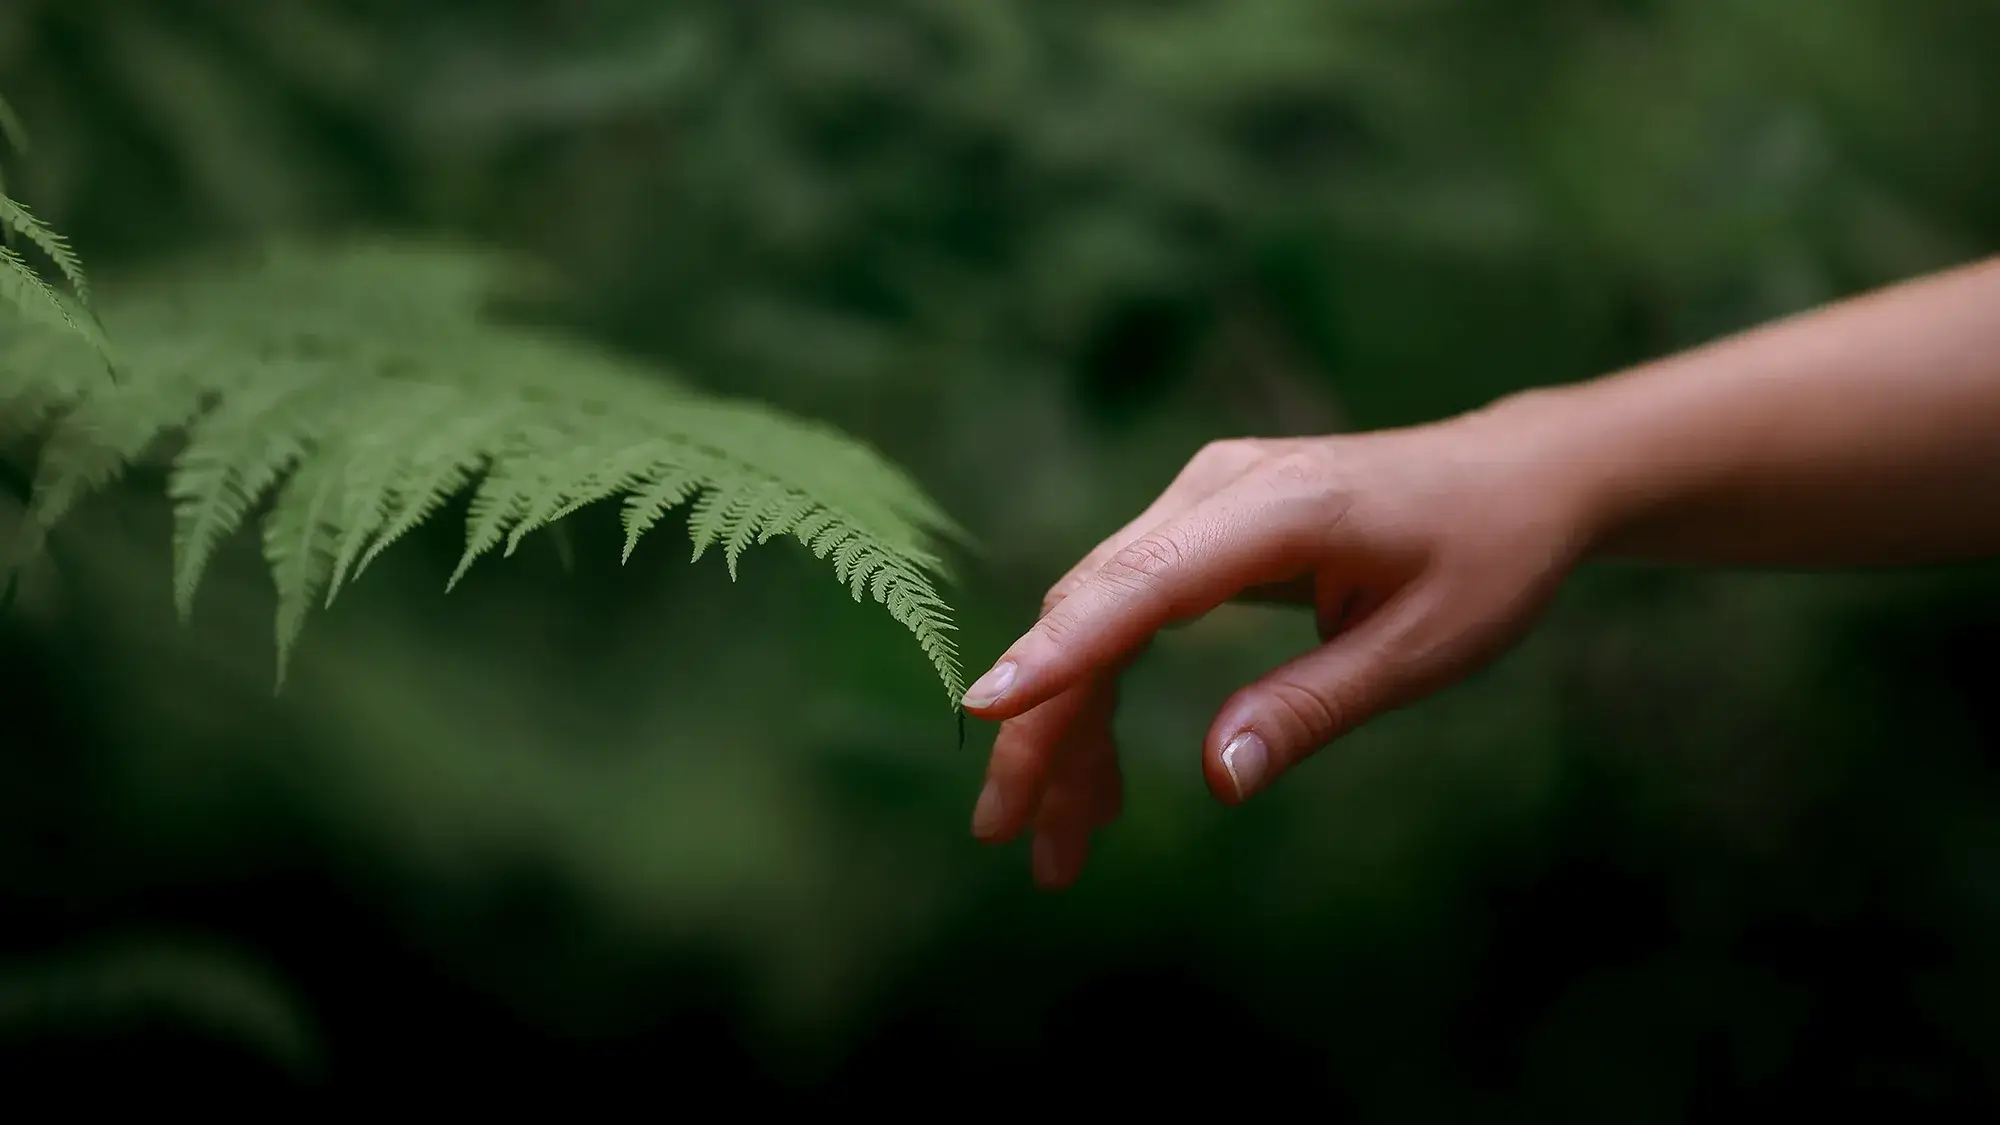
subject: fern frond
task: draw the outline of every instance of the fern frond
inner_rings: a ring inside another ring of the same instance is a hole
[[[328,595],[328,605],[350,573],[357,575],[387,548],[421,524],[475,479],[487,460],[487,443],[504,440],[509,426],[520,424],[520,406],[503,400],[479,405],[442,401],[429,410],[423,402],[405,416],[405,422],[430,429],[421,436],[405,434],[400,424],[357,431],[373,435],[369,442],[383,468],[380,488],[355,497],[364,514],[343,544],[338,569]],[[413,386],[412,392],[436,392],[445,389]],[[447,419],[441,426],[432,420]]]
[[[4,194],[0,194],[0,226],[22,236],[38,249],[54,264],[71,287],[79,303],[88,306],[90,299],[89,284],[80,261],[66,239],[43,223],[24,206]]]
[[[451,408],[450,395],[437,389],[412,385],[409,403],[380,398],[350,414],[351,436],[340,445],[323,448],[317,456],[342,463],[347,484],[341,499],[340,533],[335,549],[333,568],[323,593],[329,607],[349,578],[373,556],[430,515],[471,479],[472,468],[452,459],[431,455],[441,441],[449,449],[466,420],[455,419],[441,431],[432,420]],[[430,471],[412,479],[404,467],[411,460],[431,466]]]
[[[0,180],[0,304],[12,306],[20,315],[51,325],[59,325],[90,342],[109,367],[109,348],[90,306],[90,287],[81,263],[67,240],[7,194],[4,180]],[[16,236],[44,254],[71,287],[75,305],[38,273],[14,244]],[[0,99],[0,140],[18,152],[25,153],[28,147],[27,133],[9,105]]]
[[[260,381],[225,397],[193,426],[189,441],[170,480],[169,495],[175,503],[174,592],[176,607],[183,619],[190,617],[196,588],[213,554],[243,523],[253,507],[307,454],[315,426],[344,388],[320,367],[294,367],[280,364],[268,369]]]
[[[640,482],[652,479],[664,469],[651,449],[637,448],[624,451],[607,462],[597,459],[585,459],[580,472],[573,472],[568,482],[551,473],[552,486],[545,489],[542,502],[528,509],[510,535],[507,554],[512,554],[527,535],[544,528],[560,529],[558,521],[586,506],[627,492]]]
[[[349,484],[344,471],[353,463],[329,457],[316,457],[301,465],[286,483],[263,530],[263,551],[279,594],[276,627],[278,688],[283,689],[293,650],[310,611],[333,577],[340,523],[336,511]]]
[[[620,562],[628,563],[640,540],[669,511],[687,500],[701,489],[701,477],[699,473],[681,466],[655,464],[649,483],[637,488],[627,497],[622,519],[626,532],[626,540]]]
[[[79,373],[93,370],[94,352],[79,353],[73,338],[65,336],[56,342],[73,346],[22,350],[40,360],[35,367],[14,368],[12,355],[0,351],[0,372],[17,390],[17,401],[32,401],[37,417],[55,417],[43,443],[28,516],[9,568],[16,569],[40,552],[46,533],[88,495],[116,482],[130,465],[164,436],[177,432],[201,413],[207,394],[192,371],[165,370],[152,380],[102,385]],[[28,393],[28,380],[42,379],[39,396]]]
[[[161,438],[185,436],[169,477],[175,512],[175,601],[185,616],[214,553],[267,505],[261,546],[279,596],[275,627],[281,687],[311,608],[328,604],[383,551],[470,489],[465,549],[446,586],[454,589],[478,559],[499,549],[510,556],[530,536],[595,503],[623,498],[624,562],[669,510],[687,504],[694,558],[718,548],[732,580],[747,549],[789,535],[826,560],[856,599],[873,598],[914,635],[955,704],[963,689],[949,609],[934,583],[942,568],[932,538],[958,532],[902,472],[854,440],[758,406],[714,399],[593,349],[483,317],[482,297],[501,276],[497,260],[460,252],[372,243],[344,248],[280,248],[254,263],[189,270],[105,292],[98,302],[130,376],[111,386],[87,378],[88,348],[35,338],[35,366],[14,367],[27,342],[0,334],[0,403],[17,400],[53,422],[43,447],[31,506],[36,528],[47,528]]]
[[[24,316],[69,330],[90,341],[102,350],[106,342],[88,316],[80,316],[56,289],[41,277],[21,254],[10,245],[0,245],[0,303],[11,305]]]

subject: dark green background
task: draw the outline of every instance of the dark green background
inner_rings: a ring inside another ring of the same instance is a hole
[[[796,548],[751,553],[733,587],[716,557],[691,567],[672,528],[620,569],[613,511],[577,516],[575,572],[546,541],[442,594],[461,530],[441,520],[311,623],[286,693],[271,696],[270,586],[247,535],[206,582],[191,626],[174,622],[160,481],[143,477],[78,516],[0,634],[8,712],[0,768],[0,1070],[75,1095],[346,1097],[374,1109],[410,1085],[472,1105],[542,1094],[666,1116],[809,1106],[932,1113],[1264,1103],[1362,1121],[1684,1121],[1748,1114],[1965,1109],[1993,1103],[2000,941],[1999,604],[1994,569],[1822,576],[1595,568],[1578,577],[1528,644],[1475,680],[1347,739],[1247,809],[1224,811],[1202,789],[1196,751],[1213,710],[1235,687],[1311,640],[1310,623],[1276,611],[1226,611],[1166,638],[1134,675],[1122,715],[1130,807],[1069,896],[1036,895],[1023,849],[981,850],[966,831],[991,729],[955,753],[952,717],[909,636]],[[981,541],[951,592],[976,667],[1028,624],[1045,585],[1149,499],[1204,440],[1396,425],[1444,416],[1521,387],[1583,378],[2000,246],[2000,7],[1977,0],[696,0],[350,0],[8,0],[0,9],[0,86],[37,143],[7,164],[10,188],[71,236],[97,274],[268,233],[449,233],[541,254],[578,282],[577,325],[701,385],[842,425],[908,467]]]

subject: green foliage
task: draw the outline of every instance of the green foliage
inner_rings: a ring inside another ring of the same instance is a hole
[[[1745,7],[1692,0],[1375,3],[1370,0],[1186,0],[1078,5],[1037,0],[955,5],[929,0],[694,0],[672,5],[609,5],[592,20],[560,21],[536,6],[481,21],[481,38],[446,32],[436,5],[402,5],[407,20],[430,20],[439,61],[415,95],[373,112],[429,157],[480,166],[502,187],[479,201],[497,230],[524,231],[598,274],[622,329],[707,369],[781,386],[825,379],[830,400],[875,381],[983,380],[1017,394],[1024,377],[1065,382],[1112,419],[1168,402],[1179,381],[1209,378],[1240,398],[1255,393],[1246,369],[1294,365],[1301,381],[1332,388],[1355,425],[1403,424],[1471,407],[1526,384],[1584,377],[1854,289],[1956,260],[1991,246],[1995,170],[1957,154],[1981,148],[1982,106],[1993,104],[1989,52],[2000,8],[1943,0],[1774,0]],[[603,205],[548,212],[546,197],[578,184]]]
[[[1101,1008],[1112,1081],[1212,1023],[1217,1007],[1161,977],[1221,981],[1246,1036],[1280,1015],[1315,1030],[1300,1047],[1366,1120],[1694,1117],[1742,1076],[1808,1101],[1944,1086],[1950,1057],[1978,1061],[1982,968],[1881,952],[1884,927],[1926,949],[1991,947],[1996,826],[1978,662],[1996,628],[1977,592],[1919,615],[1864,581],[1609,570],[1587,574],[1523,651],[1471,684],[1355,735],[1245,817],[1217,816],[1186,765],[1221,696],[1310,644],[1311,627],[1282,614],[1226,613],[1169,637],[1120,689],[1127,814],[1102,842],[1082,911],[1028,908],[1023,856],[952,845],[982,763],[931,752],[937,733],[880,675],[908,647],[893,629],[851,631],[841,600],[785,587],[718,607],[696,587],[595,591],[520,574],[465,631],[423,629],[399,584],[345,605],[278,707],[269,706],[268,591],[211,566],[197,629],[163,631],[164,534],[118,513],[158,502],[124,492],[64,529],[68,563],[35,601],[60,630],[5,623],[21,716],[0,763],[0,896],[108,920],[218,903],[328,1020],[343,1088],[428,1076],[476,1099],[580,1065],[594,1084],[657,1088],[661,1059],[691,1057],[642,1030],[730,1016],[766,1069],[736,1073],[699,1054],[706,1077],[751,1091],[795,1052],[751,1046],[781,1008],[822,1024],[848,1093],[906,1082],[910,1047],[947,1069],[1005,1039],[1074,1053],[1050,1013]],[[1839,293],[2000,247],[1999,5],[1950,0],[1423,0],[995,0],[516,0],[0,0],[0,85],[37,133],[32,162],[8,165],[10,193],[83,247],[117,346],[138,345],[144,308],[168,325],[335,309],[357,295],[270,298],[248,283],[173,311],[167,286],[120,295],[125,264],[276,234],[371,227],[449,231],[534,252],[576,283],[594,335],[877,440],[893,434],[899,458],[997,541],[974,604],[955,599],[960,643],[993,651],[1019,633],[1021,607],[1213,436],[1417,422],[1529,384],[1591,375]],[[226,324],[182,340],[188,364],[263,365],[256,339]],[[1605,897],[1634,940],[1587,956],[1537,957],[1603,921]],[[644,664],[550,666],[547,643],[647,652]],[[334,314],[314,345],[381,341],[385,316]],[[1772,959],[1768,937],[1803,932],[1856,956]],[[0,420],[39,435],[76,409],[67,397]],[[771,709],[783,666],[825,669]],[[1835,619],[1863,606],[1884,628],[1848,638]],[[0,347],[74,348],[16,340],[14,307],[0,308]],[[88,1001],[67,985],[34,1006],[49,1013]],[[43,278],[70,292],[45,254],[16,239]],[[1457,1035],[1470,1003],[1492,1034]],[[417,340],[426,368],[457,345]],[[1883,1004],[1837,1004],[1857,981]]]
[[[929,576],[943,567],[931,540],[958,531],[902,473],[853,440],[752,405],[708,398],[607,353],[484,315],[484,299],[505,268],[491,256],[454,249],[369,243],[332,248],[277,246],[253,261],[213,262],[134,285],[103,303],[126,375],[114,386],[91,378],[90,352],[67,336],[29,329],[0,336],[0,417],[22,430],[47,430],[33,487],[30,518],[38,537],[162,439],[185,433],[168,485],[175,508],[175,600],[185,618],[213,553],[272,495],[261,537],[279,595],[276,631],[280,684],[310,608],[331,601],[390,545],[470,489],[467,542],[451,586],[485,553],[513,553],[529,535],[596,501],[623,497],[626,560],[667,511],[687,503],[694,559],[719,548],[732,577],[746,548],[790,535],[830,562],[857,600],[869,594],[914,634],[954,702],[964,690],[947,607]]]
[[[250,959],[230,949],[156,938],[77,946],[29,959],[0,962],[0,1044],[13,1039],[108,1039],[130,1029],[161,1023],[213,1036],[250,1051],[293,1074],[307,1076],[321,1064],[316,1030],[282,982]]]
[[[89,286],[80,262],[67,240],[33,215],[26,206],[7,195],[4,179],[0,179],[0,301],[22,314],[64,327],[102,348],[102,337],[88,316]],[[44,280],[13,242],[19,237],[44,255],[73,289],[75,302],[85,310],[83,316],[56,288]],[[26,133],[9,105],[0,100],[0,139],[18,151],[26,148]]]

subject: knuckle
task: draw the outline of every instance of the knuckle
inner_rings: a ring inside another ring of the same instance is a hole
[[[1446,651],[1438,642],[1420,637],[1404,637],[1400,643],[1384,646],[1376,658],[1376,678],[1378,687],[1417,683],[1427,678],[1429,670],[1441,664]]]
[[[1043,766],[1045,755],[1042,750],[1042,743],[1034,737],[1034,733],[1017,720],[1003,725],[994,743],[990,757],[990,773],[1011,782],[1030,780],[1039,774]]]
[[[1039,620],[1034,629],[1046,643],[1058,649],[1067,647],[1081,634],[1075,613],[1058,604]]]
[[[1223,439],[1210,441],[1201,446],[1189,462],[1190,466],[1203,467],[1213,467],[1228,463],[1237,456],[1240,446],[1240,439]]]
[[[1041,602],[1040,615],[1045,617],[1054,612],[1081,584],[1082,578],[1067,578],[1050,589]]]
[[[1089,795],[1069,785],[1053,784],[1043,795],[1037,810],[1036,820],[1039,826],[1048,829],[1086,826],[1093,818]]]
[[[1177,533],[1162,531],[1143,535],[1121,548],[1107,560],[1099,572],[1099,579],[1131,593],[1143,593],[1157,587],[1163,579],[1181,567],[1189,556],[1182,537]]]
[[[1201,447],[1189,462],[1190,470],[1202,474],[1240,469],[1252,465],[1264,455],[1261,445],[1256,439],[1244,438],[1214,440]]]
[[[1295,733],[1299,740],[1295,750],[1296,755],[1311,753],[1344,729],[1343,725],[1354,712],[1351,706],[1338,692],[1282,680],[1270,683],[1263,706],[1271,717]]]
[[[1265,463],[1263,471],[1269,479],[1278,484],[1293,487],[1310,485],[1322,478],[1323,472],[1319,459],[1308,453],[1300,451],[1291,451],[1272,457]]]

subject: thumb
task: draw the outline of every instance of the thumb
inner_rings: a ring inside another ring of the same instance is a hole
[[[1441,688],[1462,671],[1465,636],[1441,611],[1442,584],[1420,580],[1404,589],[1324,645],[1281,666],[1231,696],[1208,734],[1203,769],[1212,792],[1225,803],[1240,804],[1331,742],[1367,722]]]

